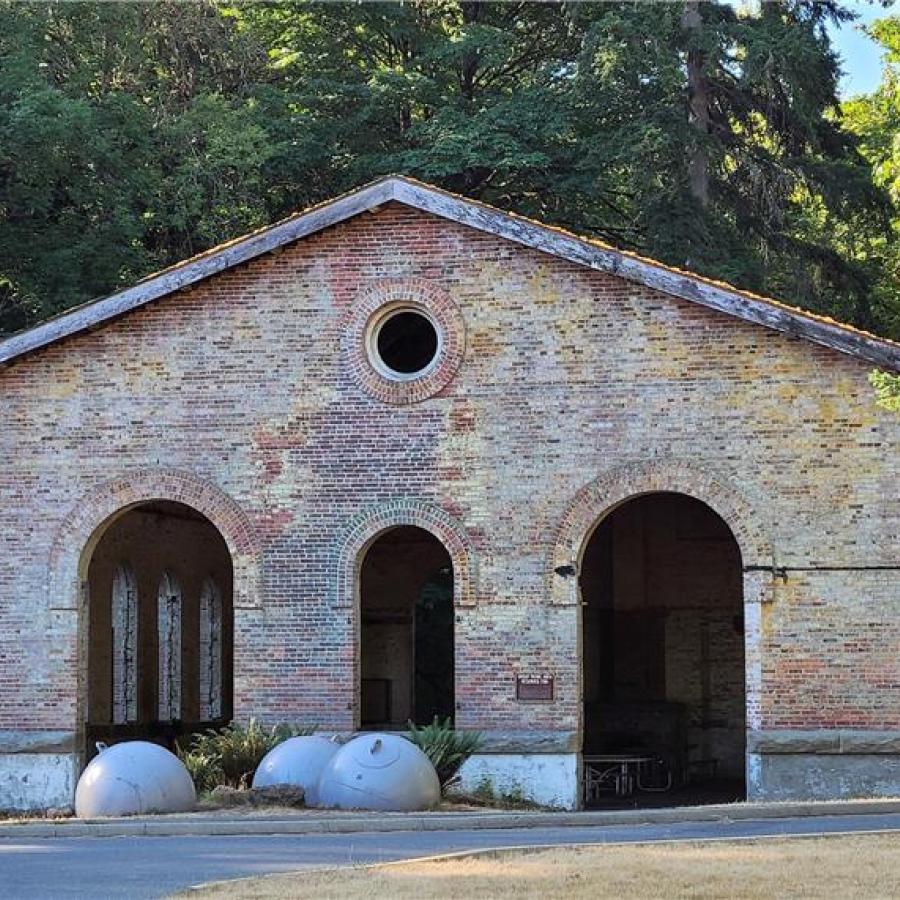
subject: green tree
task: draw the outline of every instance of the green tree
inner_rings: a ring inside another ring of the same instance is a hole
[[[873,93],[847,101],[844,105],[844,117],[848,127],[860,140],[861,151],[871,166],[875,183],[886,191],[892,205],[890,226],[865,233],[862,251],[878,262],[881,271],[873,286],[873,301],[881,311],[884,331],[894,336],[900,336],[900,193],[900,17],[890,17],[877,21],[868,31],[883,46],[885,67],[881,84]]]
[[[894,375],[876,370],[870,374],[870,381],[876,392],[876,402],[881,406],[887,409],[900,412],[900,375]]]
[[[727,3],[510,4],[424,0],[408,4],[301,3],[240,7],[236,15],[267,46],[308,134],[318,134],[318,145],[331,148],[329,190],[336,191],[389,171],[407,172],[474,197],[602,237],[662,259],[870,327],[886,327],[883,310],[872,306],[872,289],[881,259],[856,247],[859,237],[883,230],[888,208],[852,133],[843,128],[836,93],[839,63],[829,44],[825,24],[850,18],[838,3],[783,0],[764,3],[756,14],[739,14]]]
[[[0,0],[0,315],[0,330],[18,327],[283,215],[389,172],[400,172],[708,274],[870,327],[898,333],[900,302],[881,273],[892,252],[885,179],[874,185],[868,135],[846,129],[835,96],[838,67],[824,25],[848,15],[836,1],[771,0],[749,15],[724,2],[508,3],[444,0],[379,3],[274,2],[225,5],[210,1],[23,5]]]
[[[558,156],[560,143],[567,141],[564,100],[559,89],[566,59],[573,56],[578,44],[559,3],[425,2],[409,3],[287,3],[240,6],[235,12],[246,28],[268,47],[281,86],[291,96],[292,122],[299,139],[311,135],[328,153],[319,157],[323,172],[317,182],[320,191],[335,192],[388,172],[407,172],[472,196],[508,201],[521,195]]]
[[[0,3],[0,313],[0,330],[10,330],[124,284],[232,234],[258,226],[268,218],[267,187],[260,174],[271,151],[265,125],[254,97],[252,75],[265,76],[266,54],[238,35],[236,27],[209,3],[97,4],[20,4]]]
[[[666,6],[605,5],[587,8],[596,37],[583,67],[585,116],[577,142],[590,147],[589,129],[613,107],[623,110],[597,160],[584,160],[597,171],[610,162],[623,172],[623,219],[631,225],[637,247],[668,261],[871,326],[877,324],[868,302],[872,273],[836,246],[829,225],[835,219],[874,229],[885,220],[885,200],[872,184],[869,164],[859,154],[854,137],[842,128],[836,96],[838,66],[824,27],[829,18],[846,19],[846,14],[833,3],[768,2],[755,14],[738,14],[730,4],[691,2]],[[811,222],[810,204],[820,216]]]

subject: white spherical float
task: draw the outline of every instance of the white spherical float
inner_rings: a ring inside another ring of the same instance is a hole
[[[323,770],[340,748],[336,740],[319,735],[310,735],[291,738],[275,746],[261,761],[254,775],[252,785],[254,789],[277,785],[301,786],[304,790],[305,805],[311,807],[318,805],[318,783]]]
[[[318,787],[319,805],[323,807],[393,811],[412,811],[429,809],[440,801],[440,784],[432,763],[420,749],[403,737],[384,733],[373,733],[356,737],[339,749],[324,768]]]
[[[101,747],[100,752],[89,764],[80,777],[75,794],[75,811],[78,818],[89,818],[189,811],[194,807],[196,800],[195,788],[190,775],[181,761],[172,753],[158,745],[143,741],[127,741],[107,747]]]

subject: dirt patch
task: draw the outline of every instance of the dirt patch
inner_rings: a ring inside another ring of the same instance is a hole
[[[74,818],[74,810],[50,808],[43,811],[18,812],[14,811],[0,811],[0,823],[5,824],[32,823],[42,823],[60,821]]]
[[[305,792],[302,787],[284,784],[243,790],[223,785],[214,789],[209,796],[212,804],[216,805],[220,808],[248,807],[277,808],[303,808]]]
[[[270,797],[263,803],[255,802],[247,796],[248,792],[228,789],[242,796],[224,798],[214,792],[202,795],[193,811],[177,813],[158,813],[129,817],[133,820],[152,821],[179,819],[215,821],[224,818],[230,819],[243,818],[291,819],[302,818],[358,818],[373,814],[362,811],[310,808],[283,803],[292,802],[290,797]],[[0,812],[0,825],[20,825],[77,822],[72,810],[49,810],[45,813],[31,812],[26,814],[15,812]],[[474,803],[444,800],[431,813],[502,813],[506,807],[492,805],[484,806]],[[387,813],[382,815],[400,818],[409,814],[403,813]]]

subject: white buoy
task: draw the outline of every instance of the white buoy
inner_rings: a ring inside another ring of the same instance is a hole
[[[89,764],[80,777],[75,794],[75,811],[78,818],[87,818],[190,811],[194,806],[196,801],[195,789],[190,775],[181,761],[172,753],[158,745],[143,741],[128,741],[104,748]]]
[[[318,786],[319,806],[332,808],[407,811],[423,810],[436,806],[440,799],[440,784],[432,763],[420,749],[403,737],[384,733],[373,733],[356,737],[339,749],[324,769]]]
[[[319,735],[310,735],[291,738],[275,746],[261,761],[254,775],[252,785],[253,789],[277,785],[301,786],[304,790],[305,806],[312,807],[318,805],[318,783],[323,769],[339,749],[340,745],[332,739]]]

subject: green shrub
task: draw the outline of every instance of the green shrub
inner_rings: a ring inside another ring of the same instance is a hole
[[[246,726],[236,722],[220,730],[212,729],[194,735],[186,750],[178,749],[178,754],[190,773],[199,792],[208,791],[219,785],[226,785],[237,788],[247,787],[263,757],[275,746],[290,737],[311,734],[315,729],[281,724],[267,728],[252,718]]]
[[[459,770],[468,758],[478,750],[482,743],[481,732],[460,732],[453,728],[449,717],[442,722],[436,717],[431,725],[419,727],[409,722],[409,739],[428,756],[435,768],[443,791],[457,780]]]
[[[179,745],[177,749],[179,757],[187,769],[193,781],[198,794],[206,793],[213,790],[218,785],[224,783],[224,777],[219,762],[218,756],[207,751],[194,749],[183,751]]]

